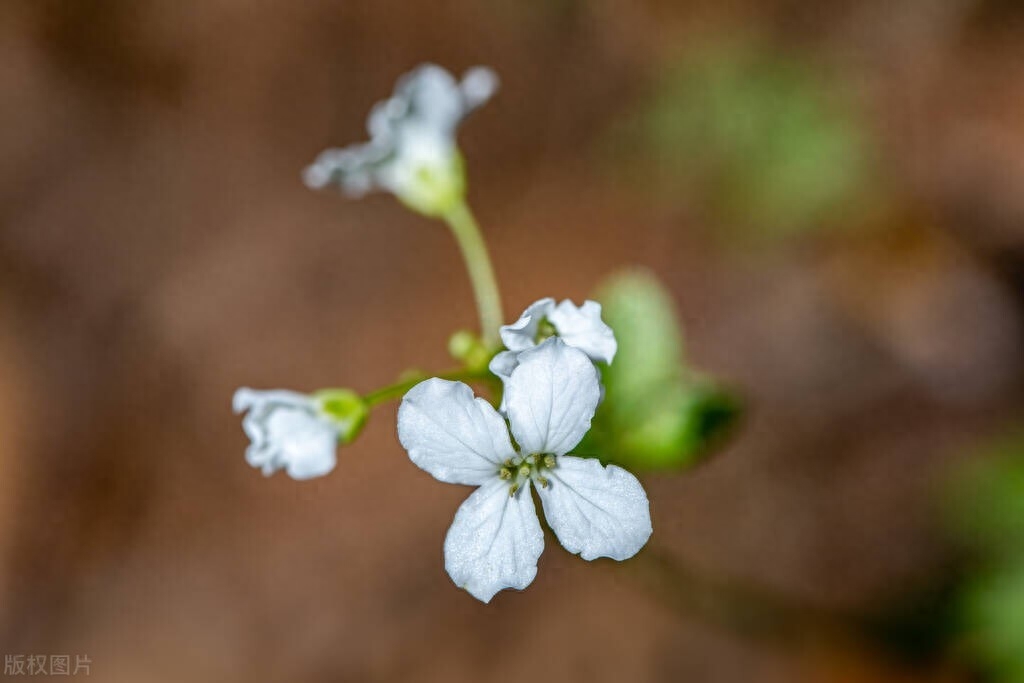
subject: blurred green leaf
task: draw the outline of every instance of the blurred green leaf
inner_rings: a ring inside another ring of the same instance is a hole
[[[973,572],[965,580],[959,601],[961,639],[964,652],[990,674],[992,680],[1007,683],[1024,683],[1024,434],[1016,433],[987,445],[971,460],[954,470],[946,500],[948,517],[953,533],[973,554]]]
[[[997,680],[1007,683],[1024,683],[1024,564],[1007,566],[998,572],[979,575],[966,588],[963,601],[964,626],[966,634],[965,644],[971,653]]]
[[[628,270],[610,277],[602,284],[595,296],[603,305],[602,316],[615,332],[619,348],[614,363],[605,370],[605,383],[615,385],[617,398],[627,402],[634,403],[648,399],[652,388],[671,385],[682,376],[684,357],[683,337],[669,296],[651,272],[641,270]]]
[[[595,298],[603,304],[603,318],[615,330],[619,348],[613,364],[602,369],[606,395],[595,416],[590,433],[576,450],[581,453],[597,453],[602,459],[637,470],[682,468],[693,464],[719,442],[733,425],[740,412],[738,400],[706,379],[700,379],[686,367],[682,336],[670,297],[654,276],[644,270],[629,270],[610,277],[600,288]]]
[[[674,198],[686,189],[722,222],[761,237],[775,237],[840,225],[851,206],[864,206],[871,179],[867,137],[836,96],[837,84],[794,60],[749,45],[725,44],[706,51],[691,52],[666,64],[651,93],[629,125],[633,139],[626,149],[637,150],[653,172],[647,180],[665,195]]]
[[[987,557],[1020,557],[1024,563],[1024,435],[1013,435],[1001,439],[985,447],[978,456],[957,468],[953,475],[947,502],[948,514],[952,529],[962,542]]]

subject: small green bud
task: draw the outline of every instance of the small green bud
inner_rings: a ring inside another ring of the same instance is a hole
[[[468,369],[474,371],[482,371],[487,368],[492,355],[488,348],[478,336],[468,330],[461,330],[454,333],[449,340],[448,349],[451,356],[456,360],[460,362]]]
[[[336,425],[338,429],[340,442],[345,443],[350,443],[359,435],[369,415],[369,409],[366,403],[358,393],[348,389],[329,389],[318,392],[314,395],[319,411]]]

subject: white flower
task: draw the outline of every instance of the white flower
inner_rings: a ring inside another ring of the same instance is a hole
[[[246,451],[246,461],[254,467],[261,468],[266,477],[283,468],[291,478],[299,480],[317,477],[329,473],[336,465],[336,449],[341,426],[322,410],[319,401],[311,396],[284,390],[259,391],[248,388],[241,388],[236,391],[232,402],[235,413],[248,412],[243,419],[243,429],[252,442]]]
[[[601,319],[601,304],[587,299],[579,308],[568,298],[556,305],[553,298],[545,298],[532,303],[515,323],[500,327],[500,334],[503,342],[508,350],[499,353],[490,361],[489,370],[507,384],[512,371],[517,367],[520,353],[535,346],[545,339],[554,336],[561,338],[565,343],[582,351],[593,361],[611,364],[617,350],[617,344],[613,330]],[[500,411],[505,412],[504,399]]]
[[[480,66],[468,70],[459,83],[447,70],[432,64],[423,64],[399,79],[392,97],[374,105],[366,124],[372,140],[367,143],[324,151],[304,173],[305,184],[315,189],[337,183],[348,195],[357,197],[375,189],[391,192],[412,208],[428,215],[441,215],[463,196],[465,183],[461,159],[454,139],[457,126],[468,113],[488,100],[497,89],[497,76],[489,69]]]
[[[504,588],[523,589],[533,581],[543,546],[543,536],[530,490],[532,482],[538,492],[547,521],[565,548],[589,561],[602,556],[622,561],[639,552],[652,532],[647,496],[635,476],[616,466],[603,466],[596,460],[566,455],[588,431],[600,394],[597,370],[585,354],[554,338],[523,352],[507,383],[508,424],[486,400],[474,397],[468,385],[435,378],[422,382],[407,393],[399,409],[398,434],[412,461],[440,481],[479,486],[459,508],[444,544],[446,569],[455,583],[486,603]],[[519,446],[513,448],[509,431]]]

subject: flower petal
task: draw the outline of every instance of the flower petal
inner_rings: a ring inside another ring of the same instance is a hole
[[[308,395],[288,390],[255,390],[247,387],[237,389],[233,397],[232,404],[234,412],[241,413],[251,409],[261,410],[270,405],[288,405],[296,407],[312,407],[313,401]]]
[[[489,363],[488,368],[495,375],[504,381],[510,378],[512,372],[518,365],[518,353],[510,351],[502,351],[494,356]]]
[[[474,397],[471,388],[460,382],[432,378],[416,385],[404,397],[398,412],[398,436],[413,462],[439,480],[443,482],[478,485],[495,477],[502,461],[515,456],[505,422],[492,406],[483,399]]]
[[[469,69],[463,75],[460,87],[467,112],[479,107],[491,98],[497,90],[499,85],[499,80],[495,72],[490,68],[478,66]]]
[[[596,368],[584,353],[567,345],[558,338],[550,338],[537,347],[519,353],[519,364],[506,383],[505,402],[511,430],[524,455],[534,453],[564,454],[573,448],[587,432],[600,398],[599,377]]]
[[[391,145],[385,146],[379,141],[355,145],[342,149],[333,148],[323,151],[314,162],[303,171],[303,179],[305,184],[312,189],[322,189],[336,183],[347,196],[359,197],[376,188],[376,175],[386,164],[394,153]]]
[[[546,519],[565,548],[588,561],[602,556],[623,561],[634,555],[644,546],[652,532],[648,499],[642,486],[635,476],[622,468],[612,465],[605,467],[595,459],[562,456],[557,458],[556,467],[544,473],[549,481],[548,487],[538,488]]]
[[[534,347],[539,324],[553,308],[555,301],[551,298],[544,298],[533,303],[525,310],[517,321],[509,325],[505,325],[500,328],[500,335],[503,342],[509,350],[517,352]]]
[[[454,583],[485,603],[504,588],[524,589],[533,581],[537,572],[537,561],[543,550],[543,536],[529,488],[529,482],[513,496],[509,495],[508,482],[495,478],[478,489],[461,505],[447,534],[444,545],[446,569]]]
[[[272,412],[266,422],[267,428],[276,449],[272,460],[261,463],[266,474],[268,466],[285,469],[288,475],[297,480],[308,479],[325,475],[335,468],[336,460],[337,434],[329,424],[300,409],[281,407]],[[251,453],[247,450],[247,460],[254,465],[252,457],[265,455],[265,451]]]
[[[561,302],[548,314],[548,318],[557,331],[559,336],[570,346],[580,349],[593,360],[611,364],[617,350],[617,342],[613,331],[601,318],[601,304],[587,299],[579,308],[567,299]]]
[[[405,110],[399,115],[412,119],[417,119],[426,123],[439,132],[449,135],[453,134],[455,127],[464,115],[463,95],[459,86],[454,77],[445,69],[434,64],[427,63],[419,66],[399,79],[391,101],[403,103]]]
[[[512,372],[518,365],[518,353],[511,351],[504,351],[495,355],[490,362],[488,366],[489,370],[495,375],[502,380],[503,384],[510,378]],[[501,403],[499,407],[499,412],[505,414],[507,409],[505,393],[503,390]]]
[[[337,428],[317,412],[314,401],[307,395],[285,390],[259,391],[242,387],[234,394],[233,407],[236,412],[248,412],[243,419],[242,426],[251,443],[246,452],[246,459],[249,464],[262,470],[265,476],[269,476],[279,469],[284,469],[293,478],[301,480],[321,476],[330,472],[336,466]]]

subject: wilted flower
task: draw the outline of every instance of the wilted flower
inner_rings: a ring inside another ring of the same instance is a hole
[[[338,441],[347,442],[356,437],[366,419],[367,408],[359,396],[348,390],[332,390],[309,395],[283,390],[260,391],[242,387],[235,392],[232,406],[237,414],[248,411],[243,420],[243,429],[252,442],[245,452],[248,464],[261,469],[266,477],[283,468],[293,479],[302,480],[325,475],[333,469],[336,463],[336,449]]]
[[[458,509],[444,544],[446,569],[455,583],[486,603],[504,588],[524,589],[534,579],[543,545],[543,535],[529,488],[535,484],[548,522],[566,549],[588,560],[606,556],[620,561],[633,556],[647,542],[652,530],[647,497],[638,479],[618,466],[603,466],[596,460],[566,455],[588,431],[600,394],[597,369],[585,354],[554,337],[522,353],[506,384],[508,424],[493,407],[464,384],[433,378],[417,385],[407,393],[399,410],[398,435],[413,462],[442,482],[480,486]],[[509,431],[519,448],[513,447]]]
[[[497,77],[491,70],[483,67],[471,68],[459,82],[446,70],[433,64],[423,64],[399,79],[392,97],[373,106],[367,122],[371,141],[339,149],[326,149],[304,173],[305,184],[315,189],[337,184],[350,196],[358,197],[372,190],[389,191],[414,210],[431,216],[443,215],[463,197],[465,189],[463,165],[455,140],[456,128],[468,113],[488,100],[497,89]]]

